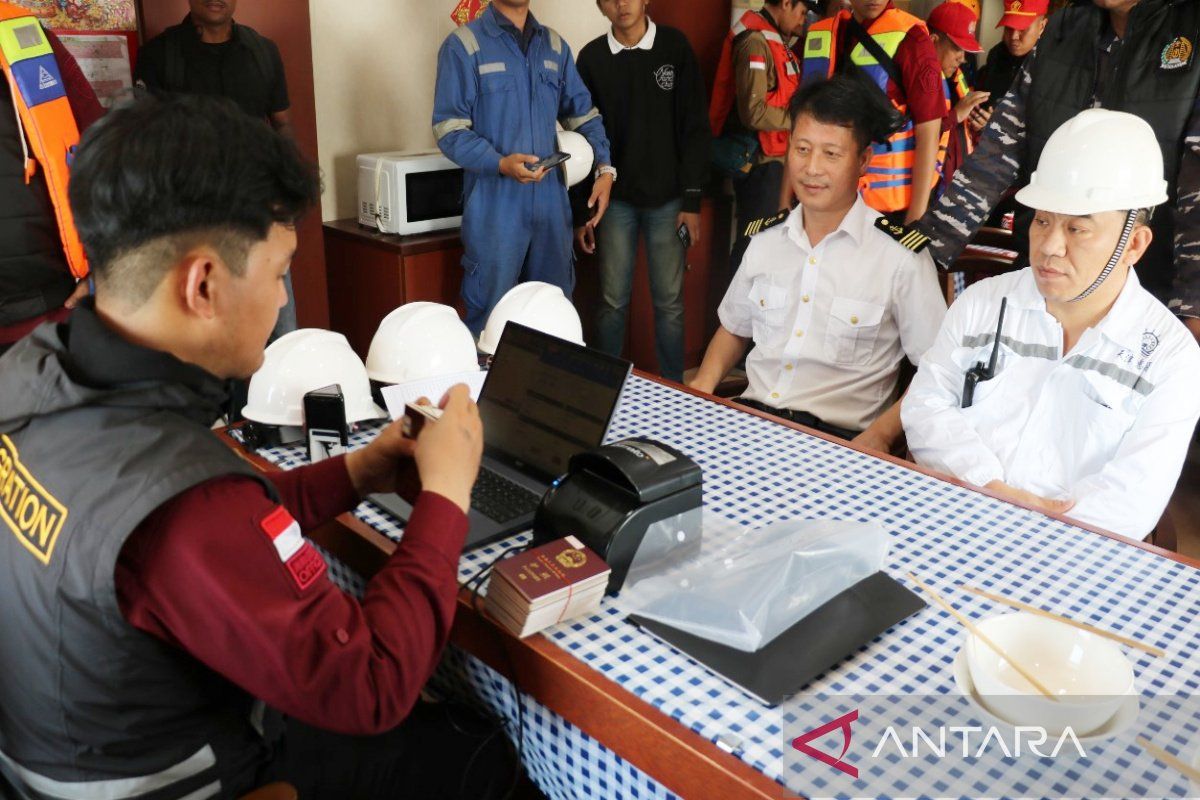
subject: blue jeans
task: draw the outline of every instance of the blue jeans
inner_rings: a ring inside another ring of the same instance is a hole
[[[651,294],[655,311],[655,348],[661,374],[671,380],[682,381],[684,352],[684,305],[683,301],[685,250],[676,233],[681,201],[677,199],[656,208],[638,208],[621,201],[612,201],[597,230],[597,242],[601,287],[601,297],[597,317],[597,349],[619,356],[624,345],[627,314],[640,232],[645,238]]]

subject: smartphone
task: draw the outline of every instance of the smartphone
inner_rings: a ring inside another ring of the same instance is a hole
[[[683,245],[685,249],[690,248],[692,243],[690,231],[686,223],[681,223],[677,231],[677,236]]]
[[[334,384],[307,392],[303,399],[305,438],[308,446],[310,461],[314,463],[347,452],[349,428],[346,418],[344,399],[340,385]]]
[[[417,438],[427,420],[439,420],[444,410],[436,406],[426,405],[419,405],[412,403],[405,403],[405,414],[402,424],[402,429],[406,438],[413,439]]]
[[[525,165],[531,171],[535,171],[542,168],[549,169],[561,164],[570,158],[571,154],[559,151],[535,163]]]

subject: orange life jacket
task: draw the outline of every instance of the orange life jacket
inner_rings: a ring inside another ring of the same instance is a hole
[[[867,206],[886,213],[907,209],[912,203],[912,172],[915,160],[915,127],[905,105],[892,100],[893,104],[905,118],[904,126],[884,143],[873,143],[873,154],[866,174],[859,185]],[[837,66],[837,46],[841,26],[850,18],[850,12],[842,10],[837,16],[819,21],[809,28],[803,52],[803,85],[834,76]],[[920,19],[895,8],[889,8],[871,23],[867,30],[871,37],[889,57],[893,57],[911,28],[925,25]],[[887,71],[861,43],[856,43],[849,55],[852,62],[860,69],[886,94],[889,77]],[[938,179],[936,173],[927,191],[936,186]]]
[[[733,63],[733,39],[745,31],[760,32],[769,44],[776,83],[775,89],[767,94],[764,100],[769,107],[786,108],[799,85],[800,67],[798,60],[773,24],[757,12],[746,11],[735,25],[725,39],[715,79],[709,112],[710,126],[714,136],[720,136],[736,100],[736,86]],[[760,147],[765,155],[776,157],[786,154],[791,131],[757,131]],[[760,68],[767,69],[764,63]]]
[[[74,277],[80,279],[88,275],[88,264],[73,218],[68,199],[69,162],[79,141],[78,128],[66,94],[64,83],[50,44],[40,23],[27,9],[5,2],[0,2],[0,59],[18,114],[18,127],[24,131],[23,144],[26,149],[26,184],[30,181],[40,164],[55,212],[67,262]]]

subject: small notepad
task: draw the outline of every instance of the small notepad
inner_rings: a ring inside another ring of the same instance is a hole
[[[421,380],[386,386],[381,391],[389,416],[394,420],[400,419],[404,416],[406,403],[415,403],[420,397],[426,397],[432,404],[437,404],[449,389],[456,384],[464,383],[469,387],[471,398],[477,401],[487,374],[483,371],[475,371],[450,374]]]

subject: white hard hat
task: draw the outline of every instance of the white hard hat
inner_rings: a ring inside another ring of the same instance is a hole
[[[1162,153],[1153,129],[1147,122],[1132,114],[1103,109],[1086,109],[1062,124],[1050,137],[1043,149],[1029,183],[1015,195],[1019,202],[1033,209],[1074,216],[1110,211],[1125,211],[1154,207],[1168,200]]]
[[[469,330],[452,307],[434,302],[413,302],[398,307],[384,318],[372,340],[366,361],[367,373],[372,380],[393,384],[458,373],[479,370],[478,357],[474,340]]]
[[[293,427],[303,425],[303,398],[307,392],[333,384],[339,384],[344,398],[347,422],[351,423],[388,416],[372,401],[370,384],[365,367],[344,336],[327,330],[310,328],[296,330],[281,337],[266,348],[264,362],[250,380],[247,403],[242,413],[245,418],[262,424]]]
[[[591,146],[583,135],[572,131],[558,130],[557,135],[557,144],[560,151],[570,154],[571,158],[563,163],[568,187],[573,187],[591,175],[594,162],[594,153]]]
[[[492,310],[478,343],[478,349],[488,354],[494,354],[504,327],[510,320],[545,333],[582,345],[582,327],[578,312],[559,287],[548,283],[532,281],[519,284],[505,294]]]

